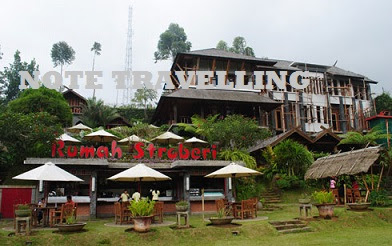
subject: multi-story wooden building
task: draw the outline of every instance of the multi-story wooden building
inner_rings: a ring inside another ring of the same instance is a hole
[[[196,71],[227,71],[226,83],[234,81],[234,89],[220,93],[215,90],[204,91],[182,90],[178,88],[173,91],[165,90],[158,104],[156,113],[153,118],[153,123],[166,123],[189,122],[189,118],[194,114],[204,115],[216,113],[226,114],[239,113],[256,118],[261,126],[269,127],[278,132],[283,132],[298,127],[308,133],[316,133],[322,131],[322,128],[332,128],[334,132],[343,133],[353,129],[368,129],[365,119],[373,108],[370,85],[378,83],[365,76],[341,69],[335,66],[331,66],[262,58],[257,58],[216,49],[206,49],[177,54],[171,69],[173,74],[177,71],[184,71],[188,73]],[[280,71],[287,71],[289,75],[296,71],[309,71],[310,85],[303,90],[298,90],[291,87],[287,76],[287,89],[280,89],[276,86],[271,90],[241,90],[235,88],[236,79],[235,71],[246,71],[245,81],[255,82],[254,71],[276,71],[279,75]],[[196,86],[198,80],[193,80],[191,85]],[[210,84],[216,84],[216,79],[212,78]],[[174,75],[173,80],[179,80]]]

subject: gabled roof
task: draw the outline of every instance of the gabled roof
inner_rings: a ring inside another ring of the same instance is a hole
[[[273,147],[284,140],[288,138],[296,138],[296,140],[301,139],[301,140],[297,142],[305,143],[309,144],[313,143],[313,140],[305,133],[298,127],[292,129],[288,131],[272,137],[261,141],[257,143],[253,146],[248,149],[248,152],[253,152],[258,150],[263,149],[269,146]]]
[[[315,143],[317,142],[324,137],[328,135],[335,139],[336,139],[337,142],[340,142],[341,138],[336,134],[331,131],[331,128],[326,128],[322,126],[321,125],[321,129],[323,129],[324,130],[320,132],[315,135],[313,139],[313,143]]]
[[[62,93],[64,97],[66,94],[72,94],[78,97],[84,101],[85,102],[87,101],[86,98],[85,98],[81,95],[72,89],[67,89],[69,90],[65,91]]]

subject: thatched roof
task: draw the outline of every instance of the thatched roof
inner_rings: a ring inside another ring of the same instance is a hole
[[[317,179],[335,176],[344,175],[354,175],[360,173],[364,173],[368,172],[369,168],[379,159],[381,147],[377,146],[348,152],[340,153],[317,159],[311,166],[308,170],[305,175],[305,179]]]

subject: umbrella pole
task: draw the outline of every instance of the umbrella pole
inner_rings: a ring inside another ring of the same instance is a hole
[[[204,188],[202,188],[201,192],[202,190],[202,212],[203,224],[204,222],[204,209],[205,211],[204,204]]]
[[[234,201],[236,201],[236,196],[235,181],[235,174],[232,174],[232,188]]]
[[[140,177],[138,184],[138,190],[141,195],[141,179]]]

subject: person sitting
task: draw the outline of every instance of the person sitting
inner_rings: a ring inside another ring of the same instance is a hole
[[[65,205],[72,204],[72,205],[75,209],[76,205],[75,207],[75,203],[72,199],[72,196],[68,195],[67,198],[67,203],[66,201]]]
[[[140,193],[136,191],[136,192],[133,193],[132,198],[134,201],[138,202],[140,200],[141,194]]]
[[[335,177],[332,177],[330,180],[330,190],[337,188],[336,187],[336,182]]]
[[[155,189],[151,191],[152,196],[152,200],[154,201],[158,201],[159,199],[160,191],[159,190],[155,190]]]

